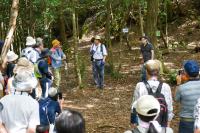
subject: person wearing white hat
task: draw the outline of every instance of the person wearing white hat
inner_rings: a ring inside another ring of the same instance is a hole
[[[160,66],[160,61],[156,60],[148,60],[145,67],[146,69],[147,78],[148,80],[146,81],[137,83],[137,84],[134,91],[133,98],[132,106],[131,111],[131,126],[134,127],[137,125],[137,116],[135,112],[135,108],[133,108],[133,103],[142,96],[145,95],[154,95],[159,94],[160,98],[162,97],[163,100],[162,101],[158,101],[160,102],[164,105],[165,103],[165,109],[163,109],[161,110],[166,112],[162,112],[162,119],[158,120],[162,127],[166,127],[170,126],[170,122],[172,119],[174,115],[173,112],[173,107],[172,103],[173,103],[171,91],[170,87],[168,84],[160,82],[158,76],[159,78]],[[159,117],[160,119],[160,116]]]
[[[95,83],[98,88],[103,89],[104,85],[104,68],[107,55],[108,55],[105,45],[101,43],[101,37],[97,35],[97,36],[94,37],[94,42],[91,47],[90,50],[91,59],[93,68],[93,76]]]
[[[3,109],[0,113],[0,127],[4,127],[8,133],[34,133],[36,129],[36,126],[40,124],[39,113],[39,103],[28,94],[32,91],[32,89],[36,87],[38,83],[37,80],[32,72],[27,69],[20,70],[18,69],[15,74],[13,79],[12,84],[15,90],[13,94],[7,95],[0,100],[0,101],[3,105]]]
[[[7,54],[7,65],[6,74],[8,78],[12,77],[13,75],[13,70],[16,64],[16,60],[18,59],[18,55],[13,52],[15,51],[9,51]]]
[[[24,57],[25,57],[34,64],[37,60],[37,56],[36,52],[33,47],[36,45],[36,41],[33,37],[29,36],[26,38],[26,48],[22,50],[21,56]]]
[[[39,102],[40,119],[41,125],[40,123],[40,127],[45,127],[51,125],[49,124],[54,124],[55,120],[57,114],[60,114],[62,109],[63,99],[59,97],[58,89],[53,87],[50,87],[47,94],[48,94],[48,97],[44,99],[40,99]]]
[[[157,116],[159,115],[160,109],[160,104],[157,99],[150,95],[143,95],[137,100],[133,103],[133,107],[135,108],[139,118],[139,121],[138,126],[131,131],[131,130],[124,132],[127,133],[173,133],[173,130],[170,128],[162,128],[160,124],[156,121]]]

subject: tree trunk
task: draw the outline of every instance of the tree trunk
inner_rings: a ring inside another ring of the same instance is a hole
[[[60,5],[61,8],[59,10],[59,21],[60,27],[59,25],[60,30],[60,34],[61,40],[63,44],[65,47],[66,48],[68,49],[70,47],[67,45],[66,32],[65,24],[63,11],[64,9],[64,0],[61,0],[61,7]]]
[[[9,30],[7,35],[5,41],[2,52],[1,53],[1,60],[3,60],[4,62],[7,53],[13,40],[13,35],[15,31],[16,25],[16,21],[18,14],[18,12],[19,0],[13,0],[12,3],[10,18],[9,26]]]
[[[155,57],[158,57],[156,58],[161,59],[161,55],[162,56],[157,47],[157,38],[156,33],[157,29],[157,25],[159,6],[159,0],[148,0],[147,7],[147,15],[145,27],[146,27],[146,33],[149,37],[152,44],[153,44],[155,53]]]
[[[73,4],[72,15],[73,31],[74,46],[74,62],[75,60],[74,64],[77,77],[77,81],[80,89],[82,86],[82,80],[79,66],[78,51],[78,45],[77,30],[76,19],[76,15],[75,2],[77,1],[73,0]]]
[[[142,4],[141,4],[140,0],[138,2],[139,11],[140,25],[141,36],[144,36],[144,28],[143,25],[144,27],[143,21],[142,8],[141,9]]]
[[[111,0],[107,0],[106,7],[107,11],[106,26],[106,33],[105,34],[106,44],[108,47],[109,54],[107,55],[109,55],[108,58],[108,62],[110,66],[111,67],[113,67],[113,60],[112,51],[112,47],[110,33],[111,18]],[[110,68],[113,69],[114,69],[114,68]]]

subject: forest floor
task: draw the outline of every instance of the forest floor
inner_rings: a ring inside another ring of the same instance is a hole
[[[89,44],[85,43],[88,45],[81,46],[81,55],[85,55],[82,58],[86,64],[85,77],[83,81],[85,86],[81,89],[74,88],[75,82],[75,77],[70,71],[67,77],[63,73],[62,88],[64,93],[65,103],[65,107],[68,108],[80,111],[83,115],[86,121],[86,125],[87,133],[122,133],[129,128],[130,116],[130,108],[132,100],[133,92],[136,84],[140,79],[140,65],[141,65],[139,57],[139,47],[134,50],[130,51],[125,47],[122,51],[121,58],[122,67],[120,72],[123,76],[118,79],[113,79],[110,75],[105,75],[105,84],[106,86],[104,90],[100,90],[96,88],[93,84],[92,73],[89,54],[87,54],[89,49]],[[164,56],[164,61],[166,66],[171,69],[171,68],[176,69],[181,68],[182,61],[189,59],[200,59],[199,54],[192,54],[188,51],[182,50],[178,50],[169,53],[168,55]],[[178,104],[174,102],[174,110],[175,116],[172,122],[171,127],[174,129],[175,133],[177,132],[178,122]],[[119,58],[119,54],[116,51],[114,55],[115,62]],[[174,92],[176,86],[171,86],[172,92]],[[115,50],[119,49],[116,46]]]
[[[120,58],[122,65],[120,71],[120,76],[117,80],[107,74],[105,76],[105,88],[102,90],[97,89],[93,84],[91,63],[89,54],[90,42],[82,42],[79,47],[80,53],[80,58],[84,68],[84,79],[83,77],[84,88],[82,89],[75,88],[76,84],[75,78],[73,70],[73,65],[72,61],[69,66],[69,71],[67,75],[63,70],[62,79],[62,89],[64,93],[65,103],[65,108],[73,109],[78,111],[82,113],[86,121],[86,133],[122,133],[128,129],[130,129],[130,108],[132,100],[133,92],[136,84],[140,79],[141,64],[141,60],[139,48],[139,44],[130,51],[126,45],[122,46],[116,45],[114,46],[113,51],[114,62],[116,66],[119,62]],[[163,57],[164,62],[166,67],[170,69],[180,69],[183,61],[189,59],[193,59],[200,60],[200,56],[199,53],[191,54],[191,50],[187,48],[177,48],[171,51]],[[179,104],[174,102],[174,112],[175,116],[170,126],[174,129],[174,133],[177,133],[178,124],[179,118],[178,114],[179,110]],[[175,86],[170,84],[174,97]],[[119,50],[121,50],[121,57],[119,57]]]

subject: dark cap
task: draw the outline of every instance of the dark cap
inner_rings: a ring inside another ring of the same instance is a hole
[[[149,41],[149,37],[147,36],[144,36],[140,37],[140,40],[144,39],[143,38]]]

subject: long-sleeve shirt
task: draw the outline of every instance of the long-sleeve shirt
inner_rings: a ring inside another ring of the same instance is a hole
[[[65,55],[62,50],[61,48],[52,48],[51,51],[52,51],[51,58],[52,62],[50,63],[52,63],[52,67],[55,69],[61,67],[62,63],[62,59]]]
[[[194,107],[197,102],[198,98],[200,98],[200,81],[198,80],[196,81],[190,81],[183,84],[178,87],[177,90],[175,98],[175,100],[181,103],[181,106],[180,117],[189,118],[193,118]]]
[[[171,90],[169,85],[165,83],[163,83],[162,87],[161,92],[164,96],[167,104],[168,112],[168,121],[171,121],[174,115],[173,112],[173,102],[172,97]],[[132,105],[131,109],[132,109],[133,112],[133,105],[134,101],[135,101],[140,98],[140,97],[144,95],[148,95],[148,92],[146,87],[144,83],[142,82],[138,82],[140,83],[137,83],[134,93]],[[159,81],[155,80],[149,80],[147,81],[152,89],[153,92],[155,93],[158,87],[159,83]]]

